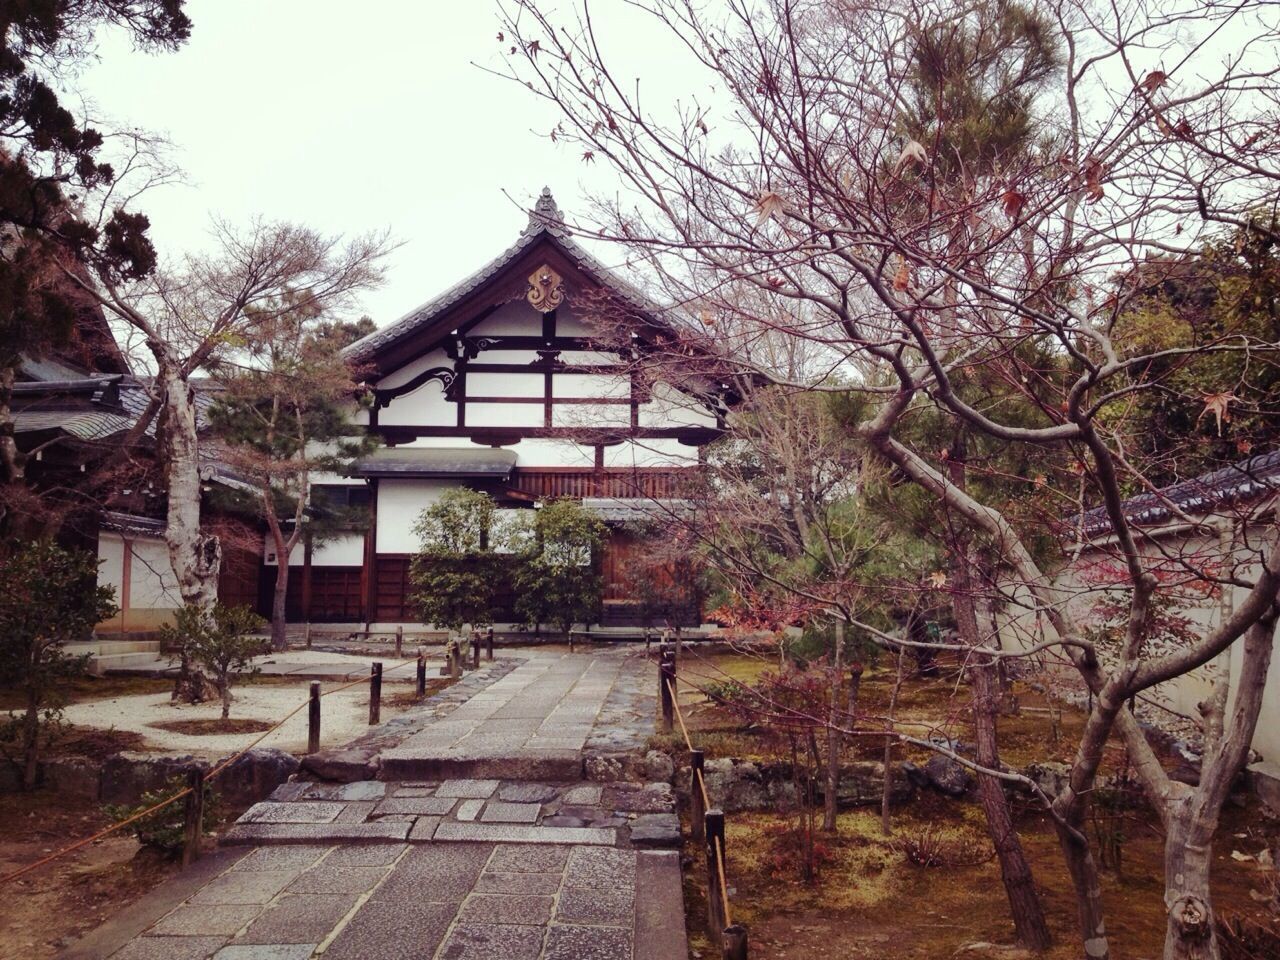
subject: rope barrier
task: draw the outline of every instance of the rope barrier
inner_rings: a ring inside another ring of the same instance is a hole
[[[727,888],[724,848],[720,839],[717,837],[713,839],[713,848],[717,867],[725,928],[732,926],[731,912]],[[679,703],[674,686],[669,680],[664,680],[672,701],[674,713],[679,724],[683,738],[689,751],[694,749]],[[703,774],[701,770],[694,770],[703,800],[703,809],[710,809],[711,805]]]
[[[668,680],[664,680],[670,693],[675,714],[688,750],[693,751],[691,739],[681,711],[674,687]],[[705,784],[705,779],[701,770],[694,770],[698,782],[705,810],[710,808],[709,794]]]
[[[180,800],[192,793],[192,787],[187,787],[172,796],[146,809],[112,825],[88,837],[71,844],[43,858],[0,877],[0,885],[5,884],[107,836]],[[276,732],[286,723],[309,705],[309,698],[292,710],[273,726],[235,754],[212,769],[203,779],[207,782],[214,778],[264,740]],[[369,678],[364,676],[321,693],[321,697],[342,691],[356,685],[369,682]],[[392,671],[411,663],[416,663],[417,657],[399,662],[392,667]]]
[[[732,926],[729,900],[727,890],[727,882],[725,870],[725,862],[723,845],[718,837],[714,841],[714,847],[719,877],[724,919],[726,928]]]

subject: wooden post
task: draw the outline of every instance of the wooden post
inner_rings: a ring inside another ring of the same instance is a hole
[[[200,857],[200,846],[202,833],[204,804],[204,771],[197,767],[189,770],[187,774],[187,786],[190,791],[185,798],[184,821],[184,844],[182,858],[182,866],[188,866]]]
[[[472,670],[478,670],[480,666],[480,635],[478,631],[473,631],[471,638],[471,648]]]
[[[724,929],[722,943],[722,960],[748,960],[748,942],[746,928],[739,924],[735,924]]]
[[[486,659],[491,662],[494,658],[494,629],[490,625],[486,630]]]
[[[652,635],[650,628],[646,626],[643,632],[645,646],[646,656],[648,656],[651,650]]]
[[[310,650],[312,646],[311,624],[307,622],[304,627],[304,637],[306,649]]]
[[[459,679],[462,674],[462,666],[460,638],[456,642],[450,643],[448,647],[448,653],[449,669],[451,678],[455,680]]]
[[[673,731],[675,702],[675,681],[674,658],[670,650],[664,645],[659,664],[660,700],[662,712],[662,732],[669,733]]]
[[[308,718],[308,741],[307,754],[314,754],[320,750],[321,700],[321,683],[313,680],[310,684]]]
[[[417,658],[416,673],[416,694],[418,698],[424,698],[426,689],[426,666],[425,657],[421,649]]]
[[[707,927],[708,933],[713,942],[720,942],[726,927],[723,906],[723,892],[720,885],[720,874],[717,855],[717,841],[723,851],[724,831],[724,814],[719,808],[706,811],[704,825],[706,842],[707,882]]]
[[[398,660],[402,657],[403,635],[403,625],[397,625],[395,637],[395,655]]]
[[[382,681],[382,662],[373,662],[371,666],[370,682],[369,725],[377,725],[380,720],[380,705]]]
[[[705,820],[706,806],[704,802],[703,789],[704,751],[700,750],[692,750],[690,754],[691,776],[690,788],[691,806],[690,818],[692,839],[699,844],[705,844]]]

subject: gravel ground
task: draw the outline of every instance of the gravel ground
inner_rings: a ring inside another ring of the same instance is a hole
[[[111,728],[142,733],[146,738],[148,747],[158,751],[187,753],[214,758],[244,747],[260,734],[236,734],[193,736],[159,729],[151,725],[167,721],[213,718],[220,716],[221,703],[174,704],[166,693],[98,700],[67,706],[64,716],[68,722],[81,726],[103,729]],[[368,686],[360,684],[325,697],[322,702],[321,742],[323,746],[341,745],[368,730]],[[296,683],[234,686],[231,717],[276,721],[307,700],[309,683]],[[306,748],[308,711],[304,708],[260,744],[300,754]],[[383,720],[397,712],[384,703],[382,709]],[[389,691],[384,686],[384,697],[400,687],[398,683]],[[322,689],[332,689],[340,684],[324,683]]]

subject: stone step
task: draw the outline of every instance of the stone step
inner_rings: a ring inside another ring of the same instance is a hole
[[[67,643],[63,649],[69,654],[99,656],[147,652],[158,655],[161,648],[160,640],[130,639],[116,639],[104,638],[96,640]]]
[[[583,756],[580,751],[526,751],[508,755],[469,755],[459,752],[433,752],[407,747],[384,750],[380,755],[379,779],[389,781],[452,779],[486,779],[567,782],[582,780],[584,776]]]
[[[177,660],[152,652],[114,654],[96,657],[90,661],[90,672],[100,676],[107,675],[123,674],[145,676],[161,676],[177,669]]]

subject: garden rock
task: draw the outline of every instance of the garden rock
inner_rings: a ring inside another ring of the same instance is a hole
[[[753,762],[736,760],[729,758],[718,758],[705,761],[704,776],[712,804],[727,812],[765,808],[769,803],[769,797],[760,768]]]
[[[926,762],[924,769],[929,785],[945,795],[956,797],[963,796],[974,786],[975,781],[971,772],[964,766],[948,757],[935,755]]]
[[[294,756],[276,748],[254,748],[243,754],[219,774],[213,786],[220,798],[234,806],[247,806],[265,799],[281,784],[285,782],[299,770],[301,764]]]
[[[675,767],[671,757],[664,753],[657,751],[650,751],[645,755],[646,777],[647,781],[659,781],[669,783],[673,781],[675,773]]]
[[[136,803],[145,792],[164,790],[172,778],[186,776],[187,771],[194,768],[209,769],[208,763],[188,755],[177,756],[144,754],[123,752],[108,757],[103,764],[99,799],[105,804],[127,805]]]
[[[97,800],[101,789],[102,770],[99,764],[86,758],[78,757],[68,757],[45,761],[41,766],[43,786],[53,792],[63,796]]]
[[[1070,766],[1065,763],[1049,761],[1029,764],[1022,772],[1031,780],[1050,798],[1056,798],[1066,787],[1070,777]]]
[[[304,757],[301,767],[323,780],[346,783],[375,778],[376,770],[375,759],[379,749],[377,744],[362,744],[361,746],[321,751]]]
[[[842,767],[837,793],[837,802],[840,807],[848,807],[879,804],[882,800],[884,784],[884,764],[876,761],[864,761]],[[912,784],[902,770],[894,768],[890,786],[891,802],[899,802],[910,799],[913,791]]]

